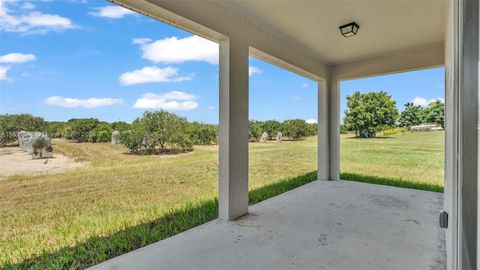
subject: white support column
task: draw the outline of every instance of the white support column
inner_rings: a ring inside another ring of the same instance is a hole
[[[329,144],[329,180],[340,180],[340,97],[339,80],[334,79],[329,81],[328,98],[328,112],[329,110],[328,118],[329,134],[328,138]]]
[[[329,128],[328,124],[329,120],[328,118],[329,112],[329,98],[327,84],[327,80],[317,81],[318,85],[318,117],[317,115],[318,123],[318,139],[317,143],[318,147],[318,156],[317,160],[318,164],[317,169],[317,180],[326,180],[330,179],[329,174],[329,140],[328,138],[329,134],[328,130]]]
[[[220,103],[219,146],[219,218],[225,220],[233,220],[248,213],[248,108],[248,62],[249,50],[248,45],[238,40],[230,40],[220,41]]]

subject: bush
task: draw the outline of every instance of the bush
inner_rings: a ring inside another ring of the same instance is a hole
[[[388,129],[383,131],[383,135],[385,136],[394,135],[398,133],[397,129],[393,128],[392,129]]]
[[[112,129],[112,130],[116,130],[120,132],[124,132],[131,129],[131,124],[121,121],[115,121],[117,122],[112,122],[110,125]]]
[[[0,146],[17,141],[17,133],[20,131],[45,132],[46,127],[46,123],[43,118],[33,116],[29,114],[22,114],[14,115],[7,114],[3,115],[0,115]]]
[[[95,134],[90,134],[90,132],[94,130],[100,123],[97,119],[91,118],[86,118],[84,119],[70,119],[67,123],[67,127],[65,128],[64,135],[65,138],[71,140],[75,140],[78,142],[85,142],[94,140]]]
[[[347,127],[343,124],[341,125],[340,126],[340,134],[348,134],[349,131]]]
[[[249,121],[249,141],[254,142],[258,142],[260,139],[262,135],[263,131],[263,123],[260,121],[253,120]]]
[[[137,154],[141,151],[140,150],[142,147],[144,139],[143,135],[137,132],[128,130],[130,131],[121,132],[120,138],[121,144],[122,144],[129,149],[131,153]]]
[[[95,143],[102,143],[109,142],[111,141],[112,133],[112,129],[109,124],[101,123],[99,124],[98,124],[96,128],[95,128],[89,132],[88,142]]]
[[[311,124],[307,123],[307,127],[308,126],[306,135],[309,136],[316,136],[318,132],[317,131],[318,129],[318,125],[314,123]]]
[[[266,132],[268,133],[269,139],[275,139],[277,133],[282,131],[282,124],[279,122],[275,120],[267,120],[269,121],[262,122],[262,127],[261,125],[262,132],[260,133]]]
[[[190,124],[190,131],[189,131],[191,139],[193,144],[198,145],[205,145],[216,144],[218,141],[218,129],[216,125],[205,124],[197,122],[194,122]]]
[[[61,138],[66,127],[67,126],[65,122],[58,122],[52,121],[54,122],[47,122],[46,131],[50,138]]]
[[[287,120],[283,122],[282,129],[282,135],[286,137],[290,138],[293,140],[301,140],[305,139],[308,135],[308,128],[309,130],[308,124],[304,121],[306,120],[299,119],[295,119],[293,120]]]
[[[138,153],[143,152],[147,154],[153,154],[158,152],[163,153],[176,150],[189,151],[193,150],[193,145],[191,137],[189,133],[189,124],[186,119],[162,110],[163,111],[151,112],[145,112],[142,117],[136,119],[132,124],[131,131],[124,132],[123,136],[121,138],[123,146],[124,144],[133,153]]]

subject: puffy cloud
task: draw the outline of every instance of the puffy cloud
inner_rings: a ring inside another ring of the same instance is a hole
[[[44,101],[46,105],[55,106],[59,106],[69,108],[81,107],[86,108],[94,108],[106,106],[119,105],[123,105],[124,103],[123,99],[113,98],[90,98],[86,99],[66,98],[59,96],[53,96],[48,98]]]
[[[313,119],[308,119],[304,121],[308,124],[317,124],[317,120],[312,118]]]
[[[146,39],[134,39],[133,43],[141,44],[142,57],[155,63],[183,63],[189,61],[204,61],[213,64],[218,64],[219,52],[218,44],[198,36],[189,36],[191,37],[181,38],[173,37],[157,40],[152,42]]]
[[[31,54],[14,53],[10,53],[5,55],[0,56],[0,63],[8,63],[15,64],[28,62],[33,61],[37,60],[36,59],[35,55]]]
[[[88,13],[93,16],[107,18],[113,19],[117,19],[122,18],[128,15],[133,15],[137,14],[134,11],[124,8],[120,6],[106,6],[98,8],[93,12]]]
[[[262,74],[262,70],[260,68],[253,66],[249,66],[249,76],[251,76],[257,74]]]
[[[141,69],[135,70],[131,72],[127,72],[120,75],[119,80],[122,85],[130,85],[148,83],[171,82],[177,82],[184,81],[192,79],[192,75],[188,76],[178,77],[178,69],[171,67],[160,68],[155,66],[148,66]]]
[[[413,104],[417,106],[418,105],[424,107],[428,106],[431,103],[437,100],[442,101],[440,102],[444,103],[444,99],[443,98],[427,99],[423,97],[415,97],[412,102]]]
[[[0,67],[0,81],[2,80],[6,80],[8,79],[7,74],[7,73],[10,68],[11,67],[1,66]]]
[[[52,31],[60,31],[78,27],[69,19],[56,14],[47,14],[33,10],[36,6],[32,5],[23,5],[23,9],[16,9],[16,11],[22,11],[23,14],[12,14],[14,13],[10,7],[17,5],[17,1],[3,0],[0,3],[0,30],[8,32],[16,32],[28,34],[43,34]]]
[[[307,83],[303,83],[302,86],[302,88],[306,88],[310,85]]]
[[[160,95],[149,93],[145,94],[134,103],[134,108],[144,109],[148,109],[161,110],[159,109],[168,110],[192,110],[198,108],[198,103],[194,100],[198,98],[195,95],[179,91],[172,91]]]

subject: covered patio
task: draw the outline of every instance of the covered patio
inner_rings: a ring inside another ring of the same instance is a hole
[[[349,1],[235,1],[209,0],[181,1],[165,0],[110,0],[117,4],[219,43],[219,219],[99,265],[97,269],[319,269],[476,269],[477,259],[478,103],[479,1],[443,0],[411,1],[367,0]],[[341,181],[339,136],[340,120],[340,81],[345,80],[428,68],[446,66],[445,94],[446,122],[445,193],[440,194]],[[248,206],[249,59],[250,55],[318,82],[318,181],[253,206]],[[356,22],[361,27],[356,35],[344,38],[338,29],[340,25]],[[438,211],[446,210],[444,218],[445,231],[438,228]]]
[[[96,270],[145,269],[248,269],[446,269],[445,233],[438,226],[438,212],[443,208],[443,195],[439,193],[413,190],[346,181],[315,181],[304,186],[254,205],[249,210],[249,215],[240,218],[233,222],[215,220],[175,236],[113,259],[91,268]]]

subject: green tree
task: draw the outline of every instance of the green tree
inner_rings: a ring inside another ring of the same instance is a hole
[[[263,124],[261,121],[251,120],[249,122],[249,141],[254,142],[258,142],[263,132]]]
[[[61,138],[64,130],[66,127],[67,126],[65,122],[61,122],[54,121],[50,122],[47,122],[46,131],[50,138]]]
[[[428,105],[428,107],[423,110],[423,119],[425,123],[434,123],[441,126],[443,129],[444,127],[444,114],[445,108],[444,103],[440,100],[436,100]]]
[[[122,144],[129,148],[131,152],[138,152],[141,150],[148,154],[152,154],[158,152],[167,152],[171,150],[178,150],[189,151],[193,150],[193,144],[189,132],[189,124],[186,119],[165,111],[158,111],[154,112],[145,112],[142,117],[135,119],[132,124],[130,135],[125,135],[122,139]],[[124,137],[127,141],[123,141]]]
[[[105,122],[101,122],[96,125],[96,127],[89,132],[88,142],[97,143],[111,142],[112,132],[113,130],[109,124]]]
[[[357,91],[352,95],[347,97],[347,109],[345,113],[344,123],[348,129],[355,131],[356,137],[368,138],[376,136],[376,132],[384,128],[394,126],[398,117],[398,111],[395,105],[396,103],[385,91],[375,92],[369,92],[363,94]]]
[[[131,125],[129,123],[121,121],[115,121],[117,122],[112,122],[110,125],[112,129],[120,132],[124,132],[130,129],[131,127]]]
[[[265,132],[267,132],[270,139],[274,139],[276,137],[277,133],[281,131],[282,127],[282,125],[279,121],[273,120],[269,120],[262,123],[262,133]]]
[[[43,118],[33,116],[29,114],[18,114],[16,115],[7,114],[3,115],[0,115],[0,146],[17,141],[17,134],[19,131],[46,132],[46,123]]]
[[[120,139],[121,143],[122,144],[129,149],[131,153],[138,154],[139,154],[143,146],[144,138],[144,137],[141,133],[134,131],[129,130],[124,132],[123,131],[120,135]]]
[[[409,102],[404,105],[405,107],[404,111],[401,112],[399,120],[399,126],[403,127],[407,127],[409,128],[412,126],[419,125],[422,123],[423,113],[423,109],[420,105],[415,105],[411,102]]]
[[[67,126],[64,131],[64,136],[66,139],[73,140],[79,142],[96,141],[91,137],[96,137],[96,134],[91,134],[92,131],[99,126],[101,122],[97,119],[93,118],[85,118],[83,119],[71,119],[67,121]]]
[[[205,145],[216,144],[218,141],[218,129],[216,125],[213,125],[196,122],[192,122],[190,125],[189,130],[190,136],[193,144],[196,145]]]
[[[290,138],[293,140],[302,140],[306,138],[304,137],[307,137],[309,133],[309,127],[305,120],[299,119],[295,119],[291,120],[287,120],[283,122],[282,127],[282,135],[286,137]]]

